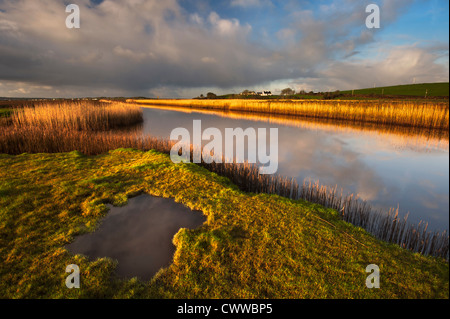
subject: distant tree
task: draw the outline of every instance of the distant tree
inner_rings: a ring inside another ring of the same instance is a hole
[[[337,91],[333,92],[325,92],[324,96],[323,94],[323,99],[334,99],[339,97],[342,96],[342,95],[338,89]]]
[[[208,92],[206,96],[208,99],[213,99],[217,97],[217,95],[211,92]]]
[[[292,89],[290,88],[286,88],[281,91],[281,95],[294,95],[295,93],[296,92]]]
[[[204,97],[203,93],[202,95],[201,93],[200,98],[203,99]]]

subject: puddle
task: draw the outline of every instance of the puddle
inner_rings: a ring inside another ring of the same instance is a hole
[[[109,257],[118,261],[116,273],[120,278],[128,278],[137,277],[142,280],[150,280],[160,268],[170,266],[176,248],[171,241],[180,228],[188,228],[193,229],[199,227],[206,221],[206,217],[199,211],[193,211],[172,199],[156,197],[145,194],[128,200],[128,204],[122,207],[115,207],[109,204],[110,210],[96,231],[78,236],[73,243],[65,246],[72,254],[82,254],[88,256],[91,260],[100,257]]]

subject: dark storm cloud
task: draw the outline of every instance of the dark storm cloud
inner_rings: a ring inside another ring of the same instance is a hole
[[[233,18],[224,18],[214,11],[205,11],[201,13],[189,13],[175,0],[162,1],[140,0],[121,1],[113,0],[97,1],[81,0],[77,2],[81,10],[81,29],[69,29],[65,27],[66,12],[64,2],[55,0],[0,0],[0,95],[8,95],[8,92],[35,94],[54,92],[61,94],[112,94],[116,92],[129,95],[138,94],[148,94],[153,88],[170,88],[174,90],[186,88],[215,87],[226,88],[251,86],[278,80],[302,78],[317,79],[324,74],[344,76],[344,83],[349,75],[341,74],[340,65],[336,59],[356,55],[358,46],[373,42],[373,34],[362,26],[365,14],[356,1],[346,1],[346,6],[321,6],[318,15],[306,10],[290,12],[291,25],[278,33],[282,46],[269,46],[260,44],[251,37],[253,30],[251,25]],[[234,6],[268,5],[266,1],[235,1]],[[400,6],[391,5],[392,19]],[[329,68],[337,65],[336,71]],[[326,82],[330,79],[320,79]]]
[[[1,6],[6,12],[1,14],[2,26],[0,59],[0,72],[2,79],[44,83],[48,85],[69,85],[80,86],[103,85],[107,87],[118,87],[133,90],[140,90],[159,85],[192,86],[204,86],[209,85],[224,86],[243,85],[284,77],[283,65],[290,62],[279,60],[275,63],[270,63],[272,52],[246,43],[246,38],[251,29],[249,25],[242,25],[236,20],[226,20],[213,12],[204,19],[191,19],[182,13],[176,1],[130,1],[126,3],[115,1],[104,1],[95,7],[90,7],[89,1],[81,1],[82,25],[79,30],[66,28],[64,22],[66,17],[65,8],[59,1],[40,0],[36,1],[4,1]]]

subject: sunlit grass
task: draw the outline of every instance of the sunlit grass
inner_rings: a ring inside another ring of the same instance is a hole
[[[153,151],[147,152],[121,149],[97,156],[85,156],[78,152],[51,154],[0,155],[0,297],[5,298],[272,298],[448,298],[448,264],[439,259],[423,256],[377,240],[361,228],[355,227],[341,220],[337,211],[300,200],[291,200],[274,195],[245,193],[237,189],[230,181],[194,164],[173,164],[168,156]],[[176,250],[172,266],[163,269],[149,282],[144,283],[137,280],[120,280],[112,276],[115,265],[113,260],[103,258],[91,261],[82,256],[73,256],[63,248],[79,234],[94,230],[100,219],[107,212],[106,203],[125,204],[128,197],[142,193],[172,198],[193,209],[201,210],[207,217],[207,222],[197,230],[182,229],[173,237]],[[66,266],[73,263],[79,265],[81,272],[81,289],[69,289],[65,288]],[[367,274],[364,269],[370,264],[377,264],[380,268],[381,289],[368,289],[365,285]]]

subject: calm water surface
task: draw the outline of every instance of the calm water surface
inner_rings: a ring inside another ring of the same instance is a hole
[[[426,134],[413,134],[411,130],[400,132],[361,126],[356,128],[338,124],[318,122],[283,117],[211,113],[198,111],[189,112],[176,109],[145,107],[143,131],[147,134],[168,138],[173,128],[182,127],[188,129],[192,133],[193,120],[201,120],[202,128],[215,127],[221,130],[223,137],[226,128],[265,128],[278,127],[279,159],[278,174],[295,178],[301,183],[305,180],[319,181],[323,185],[342,187],[344,194],[351,193],[358,194],[360,198],[367,201],[376,209],[387,209],[399,206],[401,216],[409,212],[409,221],[416,223],[422,220],[429,222],[429,230],[444,230],[449,228],[449,145],[448,138],[432,137]]]
[[[182,228],[197,228],[206,221],[206,217],[200,212],[193,211],[172,199],[161,198],[148,195],[141,195],[128,200],[128,204],[122,207],[110,206],[110,210],[96,231],[78,236],[67,248],[72,254],[82,254],[94,259],[100,257],[109,257],[118,261],[116,272],[119,277],[126,278],[138,277],[143,280],[149,280],[161,268],[171,265],[175,248],[172,242],[174,235]]]

